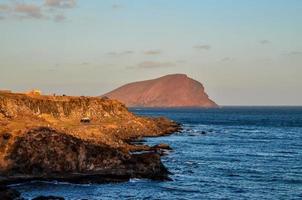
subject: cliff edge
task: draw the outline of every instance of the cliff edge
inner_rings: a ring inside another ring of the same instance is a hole
[[[178,124],[165,118],[153,118],[139,117],[128,111],[125,105],[117,101],[104,98],[86,97],[52,96],[34,95],[0,92],[0,184],[5,184],[33,180],[61,180],[73,182],[99,182],[127,180],[133,178],[168,179],[168,172],[161,162],[160,155],[145,145],[133,145],[129,143],[130,140],[147,136],[158,136],[172,133],[181,129]],[[131,152],[147,150],[147,153],[134,154]]]

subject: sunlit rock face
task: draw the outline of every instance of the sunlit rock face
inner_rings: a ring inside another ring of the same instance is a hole
[[[155,79],[131,83],[127,84],[108,93],[103,95],[104,96],[121,101],[130,107],[217,107],[217,104],[209,98],[204,89],[203,85],[199,82],[190,78],[186,75],[182,74],[172,74]]]
[[[54,180],[74,182],[108,182],[125,181],[131,178],[146,178],[163,180],[168,179],[168,171],[162,164],[158,150],[146,145],[136,145],[129,143],[134,139],[149,136],[157,136],[169,134],[180,130],[180,125],[166,118],[150,118],[137,116],[129,111],[123,104],[115,100],[95,97],[49,96],[4,92],[0,92],[0,184],[8,184],[34,180]],[[133,150],[140,154],[132,154]]]

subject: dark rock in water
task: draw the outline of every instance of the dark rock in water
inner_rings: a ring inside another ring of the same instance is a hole
[[[161,149],[172,150],[172,149],[168,144],[160,143],[162,144],[158,144],[152,147],[154,149]]]
[[[147,142],[146,140],[142,138],[140,138],[133,140],[129,141],[130,144],[139,145],[141,145]]]
[[[132,178],[146,178],[158,180],[168,180],[168,172],[160,160],[160,156],[155,153],[145,153],[137,155],[130,154],[103,144],[93,144],[65,134],[61,134],[54,130],[47,128],[38,128],[29,132],[17,140],[10,156],[12,163],[11,170],[7,172],[1,181],[3,183],[11,183],[35,180],[53,180],[73,182],[77,183],[88,182],[115,182],[126,181]]]
[[[47,128],[38,128],[30,131],[22,137],[19,137],[12,148],[10,158],[12,161],[11,171],[20,174],[36,175],[39,174],[41,175],[57,173],[69,173],[94,171],[95,168],[103,169],[112,167],[116,168],[117,164],[127,158],[127,155],[120,151],[104,144],[95,144],[87,142],[66,134],[60,133],[55,130]],[[103,164],[107,160],[109,164]]]
[[[140,154],[134,155],[130,162],[126,163],[127,167],[125,174],[129,174],[131,178],[148,178],[154,180],[171,180],[168,176],[170,173],[162,163],[160,159],[160,155],[153,153],[143,153],[145,154]]]
[[[191,133],[190,131],[188,135],[191,136],[196,136],[205,135],[208,133],[205,131],[192,131]]]
[[[168,150],[163,149],[155,151],[161,156],[164,156],[169,154],[171,152]]]
[[[10,187],[4,186],[0,186],[0,199],[3,200],[24,200],[21,196],[21,195],[17,190],[9,188]]]
[[[33,199],[31,200],[66,200],[62,197],[50,196],[39,196]]]
[[[151,147],[151,151],[152,150],[156,152],[160,155],[163,156],[169,154],[169,151],[173,149],[167,144],[156,144],[158,145],[153,145],[155,146]]]

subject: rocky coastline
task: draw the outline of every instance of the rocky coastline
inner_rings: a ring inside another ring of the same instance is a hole
[[[5,186],[10,184],[38,180],[53,180],[77,183],[99,183],[127,181],[132,178],[144,178],[156,180],[169,180],[169,172],[162,163],[160,158],[170,146],[163,144],[151,147],[143,144],[136,144],[131,141],[145,137],[155,137],[174,133],[181,129],[180,124],[165,118],[150,118],[137,116],[132,113],[120,102],[105,98],[87,97],[51,96],[34,95],[11,93],[0,93],[0,185]]]

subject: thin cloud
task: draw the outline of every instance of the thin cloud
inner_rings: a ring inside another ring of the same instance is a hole
[[[145,61],[140,63],[136,66],[138,67],[136,68],[145,69],[160,68],[171,67],[175,66],[176,64],[172,62],[163,62],[149,61]]]
[[[225,57],[220,60],[222,62],[230,62],[234,60],[233,58],[229,57]]]
[[[55,16],[54,19],[55,22],[61,22],[65,20],[66,18],[64,15],[60,14],[59,14]]]
[[[112,56],[121,56],[134,54],[134,51],[128,50],[120,52],[113,52],[115,51],[109,52],[108,51],[107,55]]]
[[[79,65],[86,66],[90,65],[90,63],[88,62],[83,62]]]
[[[290,52],[286,55],[293,56],[298,56],[302,55],[302,52],[300,51],[292,51]]]
[[[0,4],[0,13],[4,12],[8,12],[10,8],[8,5],[4,4]]]
[[[9,3],[5,4],[0,4],[0,18],[3,19],[52,19],[56,22],[60,22],[65,20],[66,18],[64,14],[63,12],[62,14],[62,9],[67,8],[72,8],[76,6],[76,0],[44,0],[39,5],[38,1],[34,1],[31,3],[27,3],[24,1],[9,1]]]
[[[267,40],[262,40],[258,42],[263,45],[271,44],[271,41]]]
[[[44,16],[41,11],[41,8],[38,6],[34,4],[27,4],[23,3],[21,4],[16,4],[15,7],[14,12],[21,15],[18,17],[24,17],[40,19],[44,17]]]
[[[162,53],[160,50],[148,50],[143,52],[145,53],[143,54],[148,55],[158,55]]]
[[[211,46],[209,45],[196,45],[192,48],[202,50],[210,50],[211,48]]]
[[[117,4],[113,4],[112,7],[112,9],[116,9],[114,10],[119,9],[123,8],[123,5]]]
[[[56,8],[72,8],[76,6],[76,0],[45,0],[45,5],[49,7]]]

